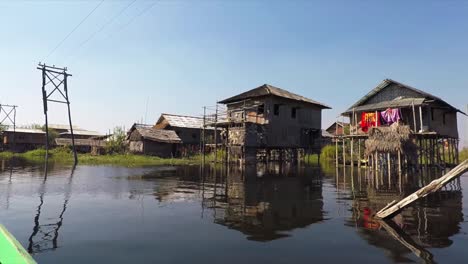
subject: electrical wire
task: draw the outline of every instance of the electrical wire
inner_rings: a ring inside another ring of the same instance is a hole
[[[129,21],[114,32],[112,32],[108,35],[107,35],[106,39],[110,37],[112,35],[121,32],[124,28],[128,26],[139,17],[146,13],[147,12],[156,4],[161,1],[156,0],[156,1],[153,2],[141,11],[132,17]],[[70,63],[76,62],[76,58]]]
[[[156,0],[155,1],[140,12],[138,13],[134,16],[125,24],[119,28],[116,32],[117,33],[121,31],[126,27],[132,23],[137,18],[141,16],[148,11],[156,4],[160,1]]]
[[[105,0],[102,0],[75,26],[57,45],[53,48],[45,58],[44,61],[52,55],[68,38],[85,22],[99,7]]]
[[[117,13],[112,17],[97,30],[92,33],[89,37],[78,45],[75,49],[76,50],[78,50],[87,43],[94,37],[99,33],[107,26],[113,22],[121,15],[133,4],[138,0],[133,0]]]

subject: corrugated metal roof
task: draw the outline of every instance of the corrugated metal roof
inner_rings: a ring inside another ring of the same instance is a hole
[[[86,139],[75,139],[74,141],[76,146],[95,146],[104,147],[106,144],[106,142],[102,140]],[[56,138],[55,141],[57,145],[62,146],[68,146],[72,145],[72,140],[68,138]]]
[[[385,79],[376,87],[363,97],[350,107],[345,113],[349,113],[353,111],[353,107],[356,110],[358,106],[360,106],[364,104],[367,100],[375,95],[390,85],[393,84],[400,86],[415,92],[421,95],[422,99],[429,99],[436,100],[448,106],[456,111],[457,111],[466,115],[466,114],[446,102],[440,98],[438,97],[423,91],[402,83],[396,81],[391,79]]]
[[[344,114],[351,113],[353,112],[353,110],[357,112],[365,111],[369,111],[382,110],[389,108],[394,108],[409,107],[413,105],[414,104],[415,106],[419,106],[423,104],[425,100],[425,98],[403,98],[401,99],[397,99],[389,101],[386,101],[378,103],[364,105],[355,107],[347,110]]]
[[[94,131],[82,130],[80,129],[76,130],[74,129],[73,131],[74,135],[81,135],[88,136],[99,137],[104,136],[104,135],[98,132]],[[69,131],[65,132],[59,134],[61,135],[67,135],[72,133]]]
[[[269,95],[272,95],[293,100],[313,104],[319,106],[324,109],[331,109],[331,107],[319,102],[310,99],[290,92],[285,90],[268,84],[263,85],[248,91],[232,97],[223,100],[218,103],[226,104],[236,102],[252,98]]]
[[[48,127],[50,129],[65,130],[69,130],[70,126],[69,125],[59,124],[49,124]],[[82,129],[77,126],[74,125],[72,126],[74,130],[77,130]]]
[[[158,124],[162,122],[164,120],[172,127],[193,128],[195,128],[199,129],[203,127],[203,118],[196,117],[190,116],[179,115],[163,113],[159,119],[157,123]]]
[[[28,129],[20,128],[16,128],[15,131],[17,133],[21,133],[38,134],[45,134],[45,132],[41,130],[37,129]],[[9,128],[5,130],[3,131],[5,132],[14,132],[13,128]]]

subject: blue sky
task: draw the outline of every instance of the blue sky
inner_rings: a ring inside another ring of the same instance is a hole
[[[216,0],[163,0],[153,5],[152,1],[138,0],[84,44],[80,45],[132,1],[106,0],[52,55],[45,59],[48,54],[100,1],[0,1],[0,78],[0,103],[19,104],[17,119],[20,124],[43,123],[40,82],[41,78],[36,66],[39,61],[67,67],[73,75],[69,82],[74,123],[82,127],[104,132],[118,125],[130,126],[135,121],[145,119],[146,105],[148,100],[147,123],[154,123],[161,112],[201,115],[203,105],[213,105],[216,101],[266,83],[281,87],[332,106],[332,110],[323,111],[323,127],[336,120],[337,115],[386,78],[391,78],[437,95],[461,109],[465,109],[468,102],[468,1],[386,1]],[[50,123],[66,123],[66,109],[59,104],[50,108]],[[466,133],[465,117],[459,115],[461,137]],[[142,16],[134,17],[150,7]]]

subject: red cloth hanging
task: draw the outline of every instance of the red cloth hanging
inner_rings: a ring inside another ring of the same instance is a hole
[[[374,113],[369,113],[363,112],[361,115],[361,121],[360,125],[363,132],[368,132],[369,127],[373,127],[380,126],[380,115],[377,111],[377,113],[373,112]]]

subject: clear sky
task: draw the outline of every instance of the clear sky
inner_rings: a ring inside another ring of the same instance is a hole
[[[203,105],[213,105],[217,101],[263,84],[268,83],[330,105],[334,108],[323,112],[323,126],[328,126],[340,113],[386,78],[391,78],[437,95],[464,111],[468,102],[468,1],[370,1],[232,0],[165,0],[156,2],[140,0],[106,0],[96,10],[51,56],[45,58],[57,45],[100,1],[0,1],[0,102],[19,105],[17,119],[19,124],[43,123],[40,72],[35,68],[39,61],[67,67],[73,75],[69,82],[73,122],[84,128],[105,132],[117,125],[129,127],[133,122],[146,119],[146,123],[154,123],[162,112],[195,115],[201,115]],[[50,108],[50,123],[66,123],[66,109],[61,104]],[[465,117],[459,115],[460,135],[464,137],[466,130]]]

